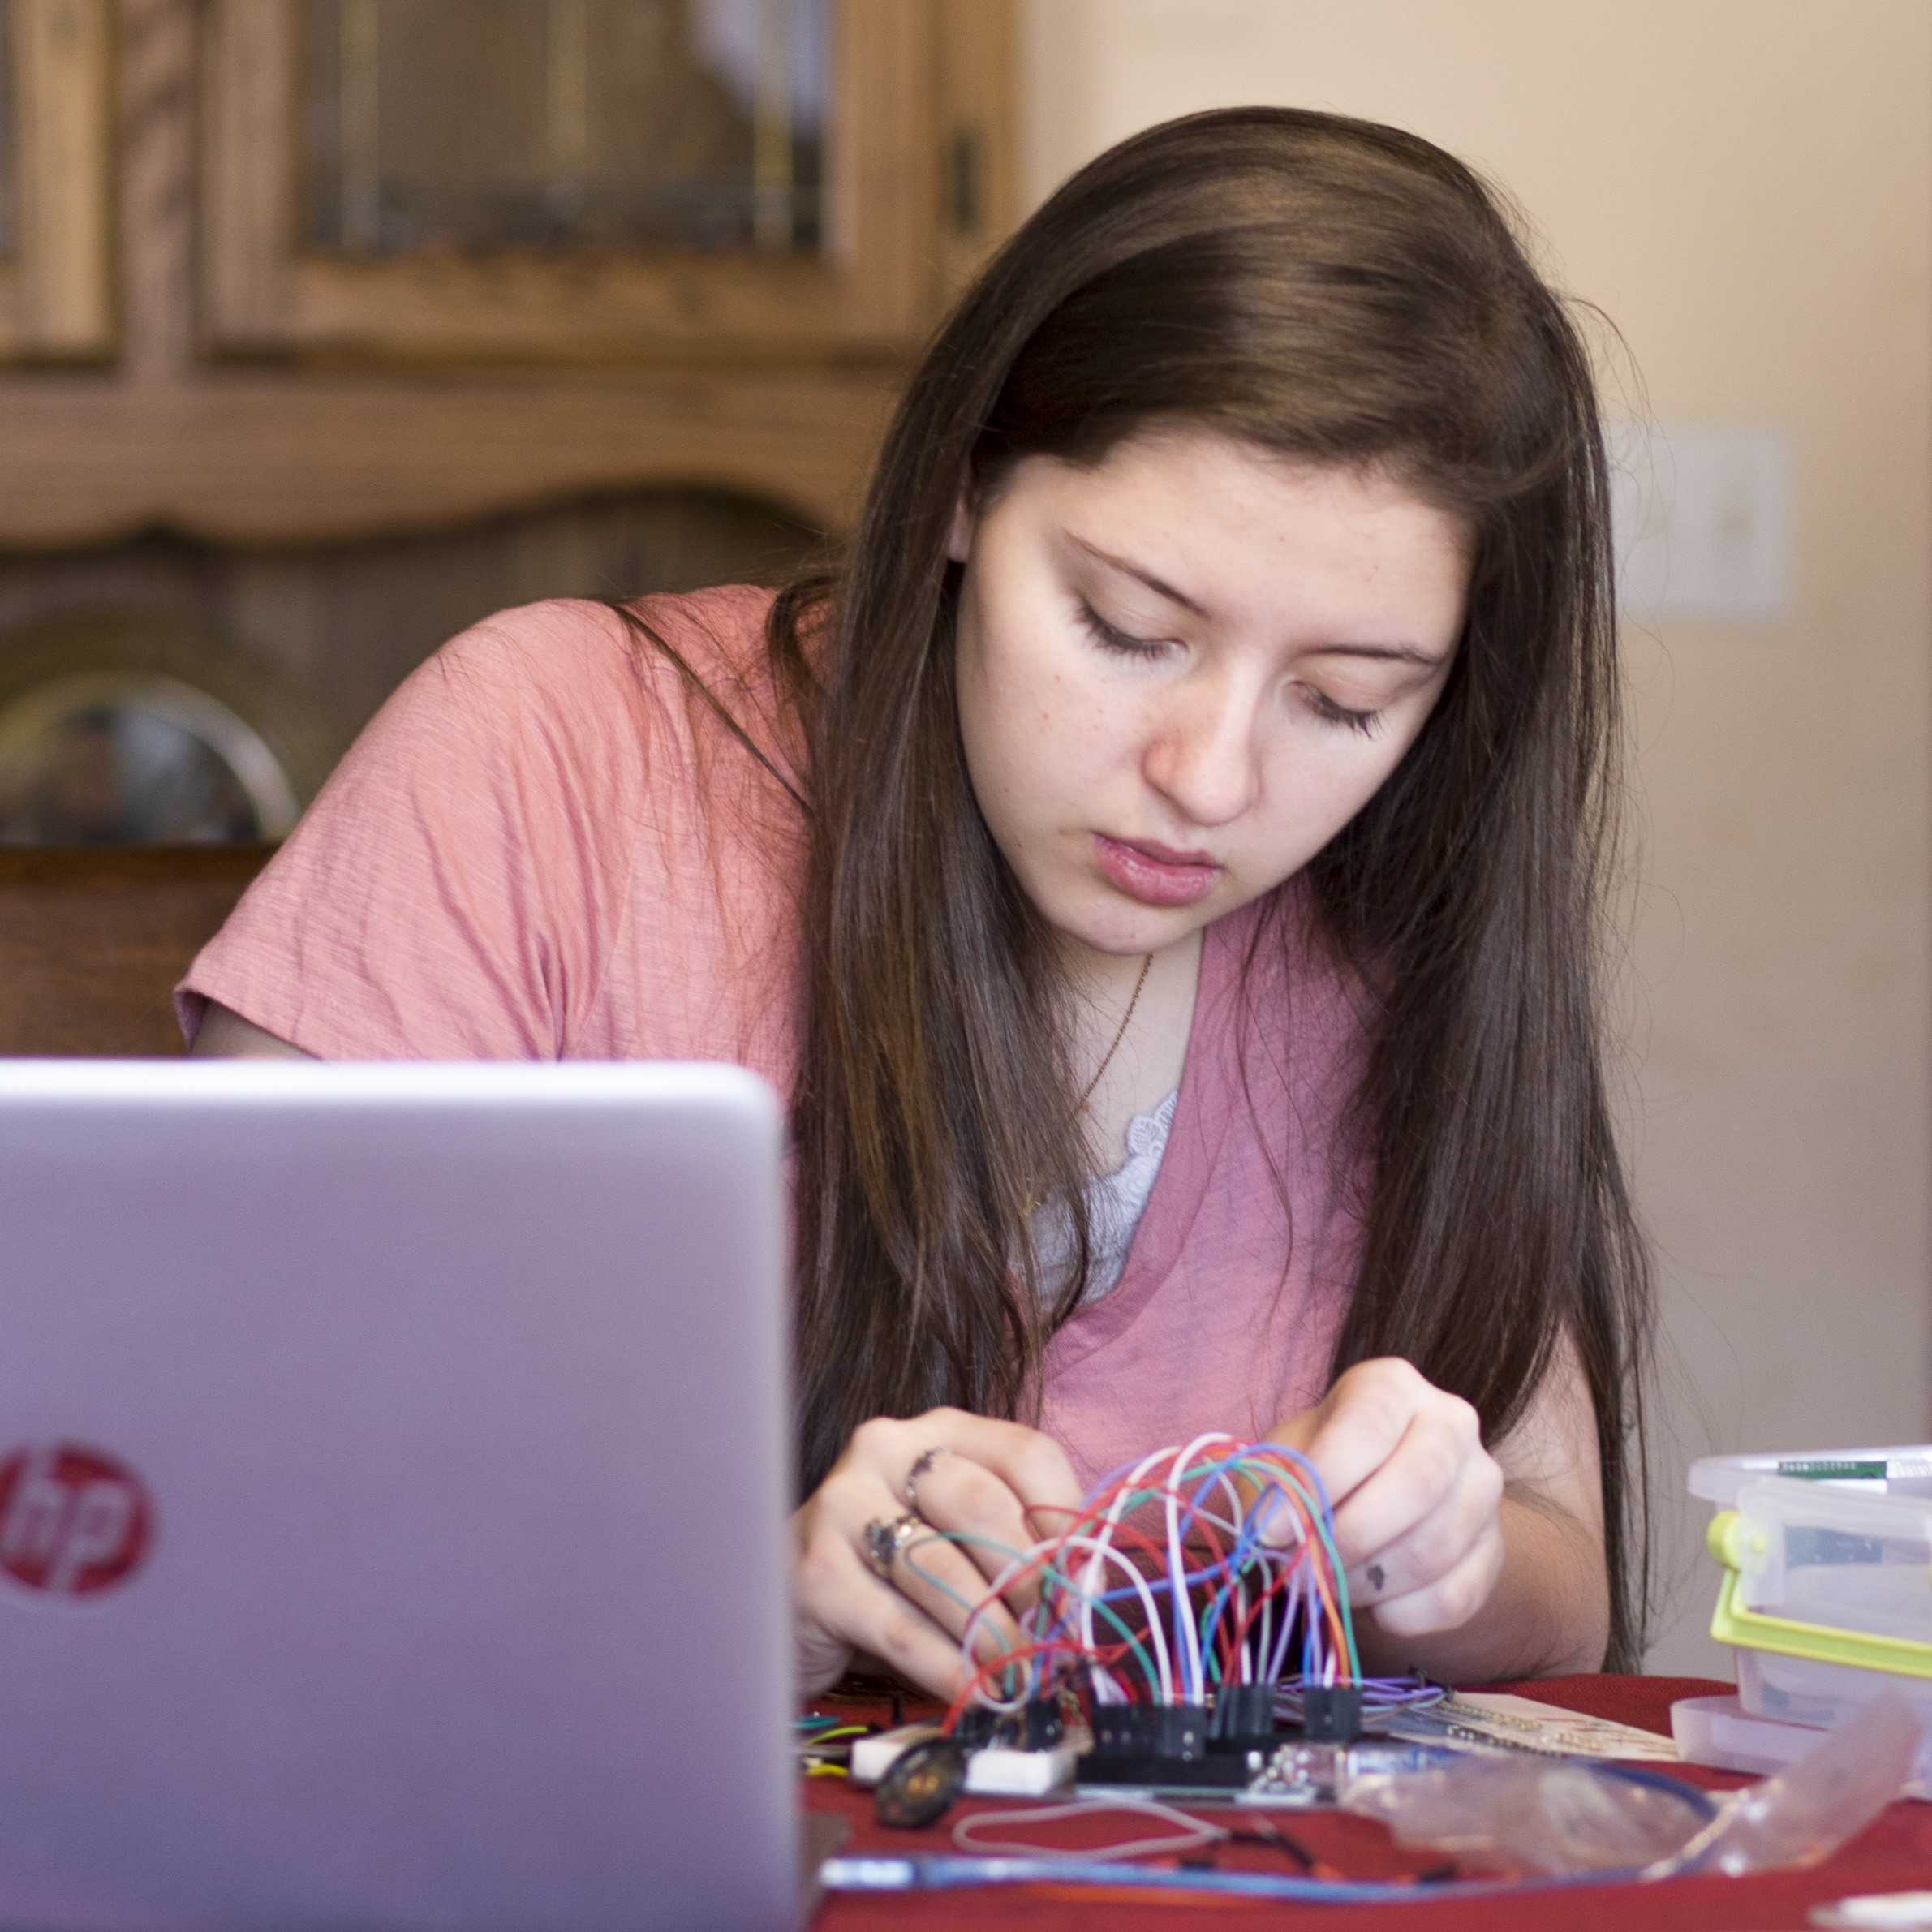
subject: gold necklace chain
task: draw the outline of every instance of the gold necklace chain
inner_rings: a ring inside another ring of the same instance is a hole
[[[1113,1039],[1095,1074],[1079,1099],[1075,1112],[1084,1111],[1121,1044],[1137,1006],[1151,966],[1153,955],[1151,952],[1144,959],[1133,992]]]

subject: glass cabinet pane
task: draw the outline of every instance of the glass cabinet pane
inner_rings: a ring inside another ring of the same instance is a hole
[[[303,240],[307,247],[369,256],[527,250],[811,252],[819,249],[828,64],[827,0],[304,0]]]

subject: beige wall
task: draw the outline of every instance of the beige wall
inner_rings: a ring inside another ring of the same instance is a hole
[[[1030,187],[1035,200],[1081,161],[1137,127],[1190,110],[1251,99],[1334,108],[1405,125],[1480,165],[1511,188],[1547,241],[1546,262],[1564,286],[1603,306],[1623,333],[1656,418],[1782,426],[1796,448],[1796,608],[1786,625],[1627,635],[1644,850],[1641,906],[1624,994],[1633,1049],[1629,1119],[1642,1203],[1660,1250],[1667,1390],[1657,1444],[1661,1491],[1672,1504],[1687,1458],[1706,1447],[1772,1448],[1921,1439],[1932,1433],[1932,1259],[1928,1253],[1928,980],[1932,488],[1932,7],[1914,0],[1031,0],[1026,38]],[[1694,1519],[1672,1506],[1664,1514],[1672,1599],[1652,1660],[1661,1669],[1721,1669],[1723,1656],[1702,1633],[1711,1595]]]

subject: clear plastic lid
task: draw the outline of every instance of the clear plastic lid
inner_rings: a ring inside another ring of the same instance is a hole
[[[1747,1483],[1769,1478],[1787,1479],[1874,1494],[1932,1496],[1932,1444],[1823,1451],[1800,1451],[1705,1457],[1692,1464],[1688,1478],[1689,1492],[1720,1508],[1736,1508],[1741,1490]]]

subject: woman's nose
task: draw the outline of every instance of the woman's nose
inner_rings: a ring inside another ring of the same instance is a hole
[[[1212,687],[1175,695],[1171,709],[1160,719],[1142,760],[1145,777],[1190,822],[1204,826],[1224,824],[1239,818],[1255,801],[1259,790],[1258,742],[1260,696],[1228,680]]]

